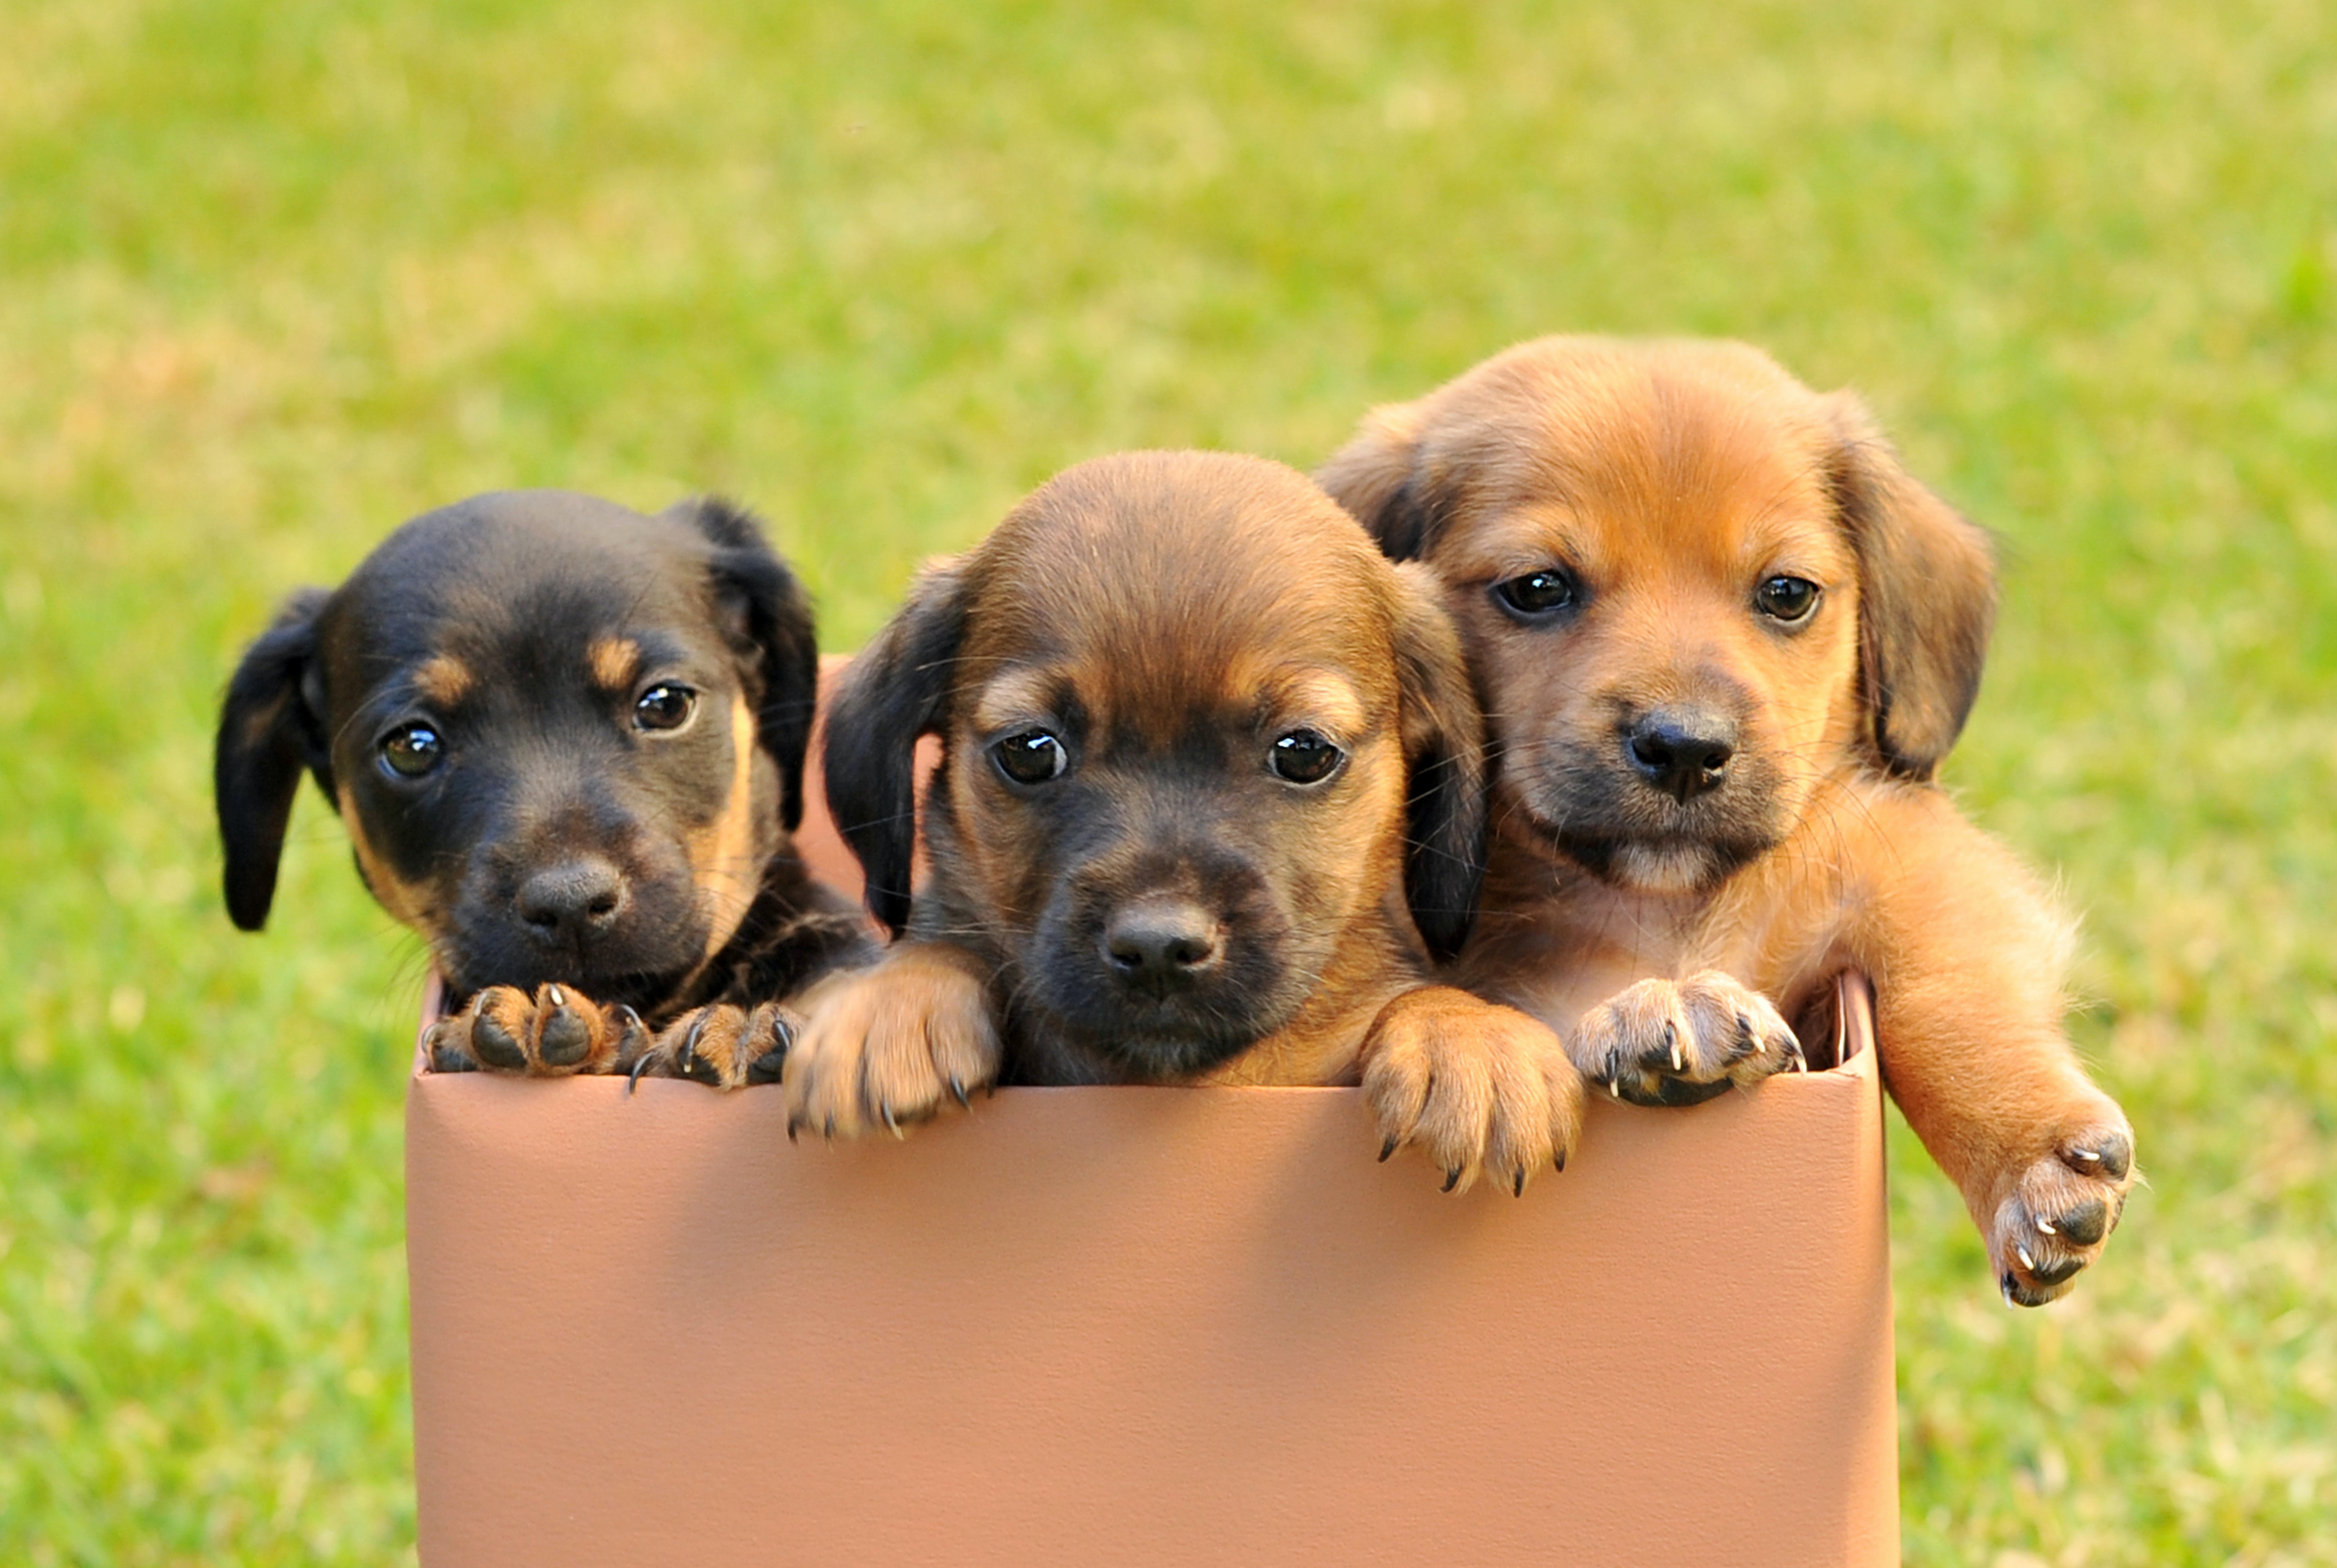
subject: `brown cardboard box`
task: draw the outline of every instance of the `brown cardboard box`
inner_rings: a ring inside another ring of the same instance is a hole
[[[407,1097],[407,1206],[420,1554],[429,1568],[536,1563],[1275,1563],[1887,1564],[1898,1562],[1896,1437],[1880,1090],[1864,986],[1847,981],[1819,1057],[1843,1065],[1677,1112],[1594,1103],[1578,1155],[1517,1199],[1490,1186],[1448,1198],[1417,1159],[1378,1164],[1370,1118],[1351,1089],[1009,1089],[895,1143],[789,1144],[774,1092],[719,1096],[687,1082],[416,1075]],[[848,886],[856,868],[816,817],[806,849]]]

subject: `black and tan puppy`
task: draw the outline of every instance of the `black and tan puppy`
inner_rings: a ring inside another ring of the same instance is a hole
[[[904,610],[850,667],[829,715],[824,764],[830,810],[866,871],[871,911],[903,937],[875,969],[824,984],[785,1071],[793,1122],[836,1136],[922,1117],[983,1082],[1364,1085],[1388,1151],[1415,1144],[1455,1189],[1483,1174],[1513,1192],[1544,1162],[1562,1163],[1579,1127],[1581,1085],[1556,1037],[1529,1018],[1428,982],[1433,953],[1450,953],[1466,934],[1481,862],[1481,728],[1457,642],[1424,572],[1390,567],[1350,518],[1301,474],[1259,458],[1139,452],[1074,466],[1024,500],[973,552],[927,571]],[[915,744],[940,735],[946,756],[924,794],[930,878],[911,896]]]
[[[2117,1222],[2132,1174],[2133,1138],[2119,1108],[2086,1078],[2061,1028],[2069,925],[2012,854],[1965,822],[1933,780],[1975,697],[1993,610],[1993,578],[1986,538],[1908,475],[1853,396],[1814,394],[1755,350],[1731,344],[1550,338],[1511,349],[1416,403],[1378,410],[1320,476],[1396,558],[1432,565],[1468,647],[1499,762],[1484,913],[1454,977],[1563,1029],[1580,1069],[1622,1098],[1688,1103],[1801,1059],[1787,1026],[1851,965],[1874,979],[1882,1068],[1909,1122],[1967,1198],[2008,1299],[2034,1305],[2064,1292]]]
[[[437,1065],[548,1074],[647,1068],[728,1084],[776,1078],[788,1023],[776,1003],[836,965],[874,953],[865,922],[838,898],[811,883],[791,850],[817,671],[812,618],[796,581],[745,512],[717,501],[687,502],[652,518],[583,495],[527,491],[481,496],[416,518],[390,536],[337,590],[301,589],[246,655],[229,688],[219,730],[215,778],[227,906],[239,927],[258,930],[269,913],[285,828],[302,772],[313,776],[347,826],[364,881],[391,914],[423,935],[447,990],[450,1014],[431,1038]]]

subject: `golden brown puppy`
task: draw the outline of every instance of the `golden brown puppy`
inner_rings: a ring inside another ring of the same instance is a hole
[[[1967,1198],[2008,1299],[2036,1305],[2064,1292],[2117,1222],[2131,1176],[2132,1136],[2123,1115],[2080,1070],[2061,1027],[2070,927],[2013,855],[1964,822],[1932,778],[1975,697],[1994,603],[1986,538],[1906,474],[1853,396],[1814,394],[1755,350],[1736,344],[1550,338],[1512,348],[1416,403],[1377,410],[1319,476],[1396,558],[1431,564],[1468,646],[1495,755],[1494,828],[1481,920],[1453,978],[1561,1029],[1579,1068],[1621,1098],[1687,1103],[1801,1061],[1787,1027],[1846,965],[1874,979],[1885,1078],[1912,1126]]]
[[[1261,459],[1196,453],[1137,453],[1077,465],[1037,491],[969,555],[934,568],[845,677],[827,722],[824,767],[831,812],[866,871],[871,911],[903,938],[873,972],[827,982],[784,1066],[792,1124],[838,1135],[924,1116],[983,1082],[1364,1085],[1389,1152],[1415,1143],[1455,1189],[1482,1173],[1514,1193],[1544,1161],[1562,1164],[1578,1129],[1582,1086],[1553,1033],[1519,1013],[1428,982],[1433,957],[1457,950],[1468,929],[1484,844],[1481,731],[1460,647],[1424,570],[1392,567],[1352,520],[1300,473]],[[946,743],[923,803],[932,874],[911,899],[915,742],[930,733]]]

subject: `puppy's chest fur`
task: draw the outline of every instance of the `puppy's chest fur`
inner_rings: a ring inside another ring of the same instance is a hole
[[[856,907],[811,876],[790,849],[773,855],[766,864],[758,892],[730,940],[679,991],[647,1017],[653,1027],[696,1008],[722,1004],[748,1008],[771,998],[794,995],[828,971],[873,962],[880,949],[866,920]]]
[[[1896,839],[1930,804],[1936,793],[1848,776],[1822,785],[1802,823],[1783,842],[1712,888],[1686,892],[1641,891],[1610,885],[1570,862],[1497,834],[1487,875],[1484,915],[1455,969],[1457,982],[1521,1008],[1564,1032],[1601,999],[1644,977],[1682,979],[1703,970],[1722,970],[1766,996],[1790,1018],[1840,969],[1853,962],[1872,967],[1888,956],[1874,952],[1871,911],[1876,876],[1887,876]]]

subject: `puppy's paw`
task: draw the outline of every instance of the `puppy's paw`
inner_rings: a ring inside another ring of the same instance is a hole
[[[830,1138],[855,1136],[879,1126],[899,1137],[904,1126],[935,1116],[949,1102],[966,1106],[971,1091],[994,1082],[1002,1055],[998,1022],[986,983],[969,956],[939,944],[912,943],[895,948],[874,968],[831,979],[806,998],[809,1014],[787,1057],[783,1080],[788,1098],[788,1134],[806,1128]]]
[[[1584,1076],[1615,1097],[1650,1106],[1700,1104],[1733,1086],[1747,1086],[1789,1066],[1806,1071],[1805,1057],[1790,1027],[1767,999],[1718,970],[1706,970],[1679,982],[1653,978],[1633,984],[1583,1017],[1569,1043],[1569,1054]]]
[[[548,983],[531,994],[511,987],[488,987],[476,993],[461,1011],[435,1024],[427,1039],[434,1072],[486,1070],[542,1077],[624,1071],[650,1044],[649,1031],[629,1006],[603,1007],[571,988]]]
[[[725,1090],[753,1085],[778,1083],[798,1024],[779,1004],[766,1002],[748,1009],[719,1004],[695,1009],[672,1022],[631,1066],[631,1075],[636,1081],[643,1075],[687,1078]]]
[[[1381,1011],[1364,1044],[1363,1089],[1383,1135],[1382,1161],[1407,1144],[1416,1146],[1442,1174],[1444,1191],[1466,1190],[1481,1174],[1520,1196],[1531,1174],[1546,1163],[1562,1171],[1580,1129],[1583,1084],[1557,1035],[1526,1015],[1447,987],[1427,987],[1400,996]]]
[[[2118,1222],[2134,1179],[2133,1136],[2122,1115],[2111,1105],[2106,1114],[2062,1133],[2049,1152],[2013,1174],[1987,1228],[1990,1259],[2000,1290],[2009,1304],[2039,1307],[2068,1292],[2079,1272],[2099,1257],[2105,1242]]]

